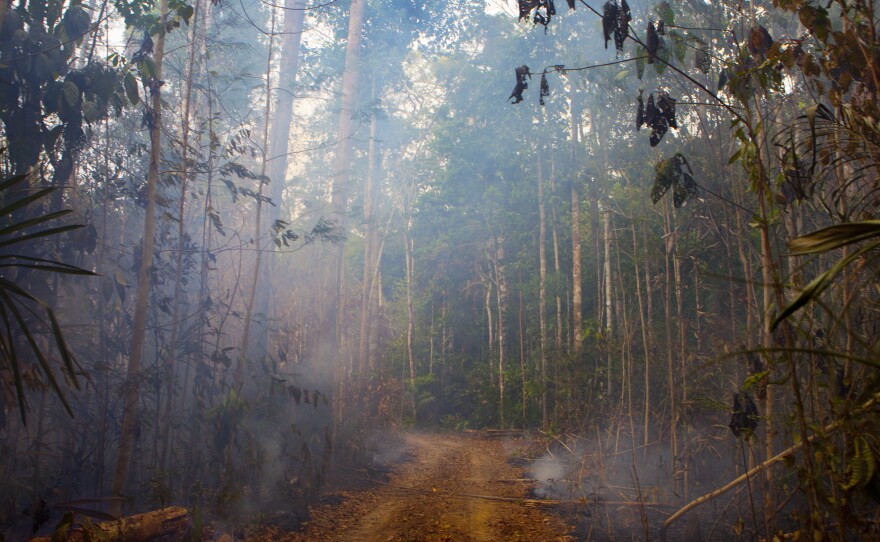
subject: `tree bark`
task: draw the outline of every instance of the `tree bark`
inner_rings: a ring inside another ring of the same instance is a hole
[[[494,261],[495,281],[497,286],[496,294],[498,317],[498,330],[497,334],[498,346],[498,371],[499,393],[499,412],[500,426],[503,430],[505,424],[504,413],[505,375],[505,344],[506,340],[505,325],[505,315],[507,303],[507,284],[503,261],[504,257],[503,236],[494,238]]]
[[[246,363],[262,353],[256,352],[252,354],[249,350],[250,332],[254,306],[257,292],[260,286],[260,275],[262,261],[263,245],[262,226],[263,196],[266,183],[265,179],[268,166],[269,154],[269,133],[271,114],[271,70],[275,39],[275,12],[273,8],[271,19],[271,27],[265,73],[266,81],[265,103],[262,149],[262,156],[260,176],[258,183],[253,239],[251,243],[255,253],[251,284],[246,303],[245,315],[241,340],[239,346],[239,354],[235,377],[236,385],[240,390],[244,381],[244,367]]]
[[[170,542],[182,542],[190,539],[192,524],[192,519],[188,511],[181,507],[170,507],[162,509],[135,515],[116,521],[102,522],[96,525],[106,536],[110,540],[124,540],[128,542],[147,542],[161,539]],[[96,539],[92,536],[87,536],[82,529],[77,528],[70,531],[63,540],[70,542],[83,542]],[[30,542],[51,542],[53,537],[32,538]]]
[[[542,150],[538,149],[537,165],[538,199],[539,211],[539,237],[538,241],[539,249],[539,330],[541,385],[542,427],[545,431],[549,428],[547,378],[546,327],[546,240],[546,217],[543,174]]]
[[[163,424],[162,450],[159,467],[163,470],[167,469],[167,459],[171,441],[173,404],[175,395],[177,365],[176,360],[179,331],[181,327],[180,308],[183,295],[182,275],[185,240],[185,227],[186,199],[189,177],[189,153],[190,117],[193,81],[196,68],[196,52],[199,47],[198,32],[198,24],[200,13],[201,0],[195,0],[194,7],[195,13],[191,29],[190,49],[184,85],[184,105],[181,131],[180,190],[180,198],[178,202],[178,215],[177,248],[175,256],[174,287],[171,321],[171,331],[165,365],[165,369],[171,384],[167,392]]]
[[[275,92],[276,97],[271,130],[267,174],[270,184],[270,197],[274,205],[267,207],[267,224],[274,225],[282,216],[282,211],[287,211],[283,203],[286,181],[295,79],[298,70],[305,12],[305,4],[300,0],[285,0],[284,6],[283,35],[281,46],[279,76]],[[263,286],[258,292],[257,311],[267,316],[267,322],[276,321],[281,316],[276,312],[277,305],[270,296],[272,280],[278,273],[280,262],[277,252],[272,251],[269,256],[269,264],[262,266],[260,282]],[[253,323],[256,333],[255,348],[257,352],[267,352],[269,347],[269,325]]]
[[[150,116],[151,114],[150,140],[151,146],[146,183],[146,203],[141,260],[138,272],[138,283],[132,329],[132,344],[124,391],[123,417],[112,486],[112,495],[120,498],[124,495],[138,414],[139,384],[145,338],[145,328],[151,282],[149,275],[153,257],[156,207],[156,193],[159,177],[159,165],[161,153],[161,133],[162,111],[161,86],[155,85],[151,93]],[[160,33],[155,41],[153,59],[155,81],[161,81],[164,55],[165,39],[164,33]],[[160,0],[159,5],[160,24],[165,25],[168,8],[168,0]],[[122,501],[116,500],[112,508],[115,516],[121,511]]]
[[[346,211],[350,178],[351,154],[354,129],[353,117],[357,107],[359,86],[360,54],[366,0],[352,0],[350,9],[344,70],[342,80],[342,87],[336,148],[332,173],[331,190],[331,206],[333,215],[343,233],[347,232]],[[344,279],[343,266],[345,240],[340,243],[337,254],[336,265],[335,288],[330,289],[330,311],[325,326],[333,329],[333,337],[337,355],[342,355],[339,351],[341,342],[341,321],[343,298],[342,292]]]

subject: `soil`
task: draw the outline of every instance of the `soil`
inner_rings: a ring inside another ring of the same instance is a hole
[[[552,542],[573,540],[565,523],[546,509],[525,501],[530,485],[523,478],[523,470],[507,461],[517,446],[524,446],[523,441],[494,438],[479,433],[450,435],[432,434],[404,434],[411,459],[394,466],[386,482],[376,482],[367,488],[334,492],[321,500],[326,503],[311,509],[311,520],[297,533],[263,533],[259,540],[285,542],[324,541],[355,542],[430,542],[537,541]],[[492,500],[493,496],[510,499],[509,501]]]

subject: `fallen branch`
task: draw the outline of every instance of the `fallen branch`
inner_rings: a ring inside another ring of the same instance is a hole
[[[664,529],[692,509],[721,495],[733,488],[758,474],[796,452],[807,443],[811,443],[822,434],[830,433],[840,428],[844,420],[838,420],[824,427],[822,433],[814,434],[761,463],[723,486],[692,501],[684,506],[664,521],[663,525]],[[860,407],[852,412],[850,416],[863,412],[873,406],[880,398],[880,394],[876,394]]]
[[[580,499],[566,500],[536,499],[509,497],[464,493],[455,493],[448,496],[463,498],[474,498],[492,501],[510,502],[534,506],[547,506],[578,505],[582,506],[591,505],[616,506],[629,506],[666,507],[673,506],[669,503],[629,501],[627,500],[617,501]]]

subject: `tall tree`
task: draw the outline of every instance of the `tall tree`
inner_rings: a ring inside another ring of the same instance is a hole
[[[149,105],[146,112],[150,130],[150,151],[146,184],[146,204],[144,219],[143,237],[137,279],[137,289],[132,329],[132,341],[124,391],[124,409],[111,491],[116,498],[124,496],[133,445],[135,427],[138,422],[138,403],[145,335],[145,331],[151,281],[150,276],[155,242],[156,206],[156,195],[159,176],[162,136],[162,72],[165,49],[166,30],[165,25],[168,12],[168,0],[159,0],[159,29],[152,55],[153,72],[144,74],[143,84],[150,94]],[[123,501],[115,500],[112,509],[116,516],[121,510]]]

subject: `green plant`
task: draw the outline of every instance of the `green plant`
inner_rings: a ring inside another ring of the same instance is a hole
[[[26,249],[41,241],[52,239],[61,234],[84,227],[80,225],[49,226],[48,224],[73,212],[68,210],[26,213],[39,204],[57,188],[32,188],[29,182],[30,174],[17,175],[0,182],[0,369],[11,371],[22,421],[26,424],[27,407],[22,371],[23,349],[32,353],[49,384],[72,417],[72,412],[49,360],[49,348],[39,345],[37,337],[40,330],[47,328],[62,361],[64,374],[75,387],[79,387],[76,371],[76,362],[65,341],[62,330],[53,310],[45,301],[32,294],[20,284],[22,274],[31,271],[92,276],[93,272],[55,260],[25,255]]]

